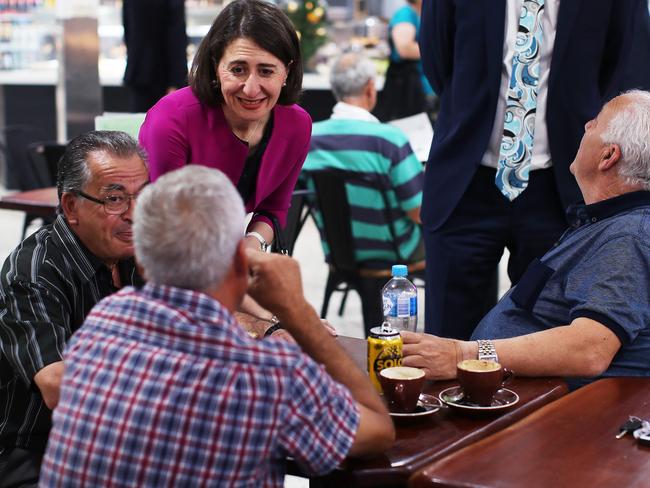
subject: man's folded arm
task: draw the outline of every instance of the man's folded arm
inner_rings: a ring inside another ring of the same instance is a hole
[[[69,314],[66,308],[52,292],[38,283],[16,281],[5,287],[4,304],[5,308],[0,316],[0,337],[4,354],[16,373],[26,385],[31,386],[34,381],[39,388],[48,406],[52,409],[58,396],[58,388],[63,368],[61,362],[66,341],[70,335]],[[58,364],[44,370],[47,366]],[[43,372],[37,379],[37,373]]]

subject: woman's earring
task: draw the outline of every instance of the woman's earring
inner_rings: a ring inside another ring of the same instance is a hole
[[[286,79],[285,80],[282,85],[284,87],[286,87],[287,84]]]
[[[219,88],[219,82],[217,80],[213,80],[209,82],[211,87],[212,88],[216,90]]]

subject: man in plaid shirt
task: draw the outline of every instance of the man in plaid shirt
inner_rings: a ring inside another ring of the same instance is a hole
[[[66,370],[41,475],[41,486],[283,486],[285,457],[293,457],[306,473],[317,475],[333,470],[347,455],[383,452],[390,445],[395,434],[388,413],[369,381],[333,339],[303,295],[298,265],[292,258],[246,250],[243,244],[244,212],[242,201],[227,177],[217,170],[191,165],[164,176],[141,192],[134,219],[135,254],[149,281],[142,289],[126,288],[99,303],[70,342],[65,355]],[[231,316],[247,292],[263,306],[273,312],[301,347],[276,339],[254,340]]]

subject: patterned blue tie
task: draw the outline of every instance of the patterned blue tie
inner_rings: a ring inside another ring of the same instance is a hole
[[[539,72],[540,52],[543,33],[541,20],[544,9],[544,0],[524,0],[520,17],[512,66],[512,71],[507,96],[503,135],[501,143],[500,154],[495,182],[500,191],[511,201],[524,191],[528,183],[534,136]]]

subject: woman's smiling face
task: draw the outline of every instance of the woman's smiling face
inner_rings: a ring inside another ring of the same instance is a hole
[[[288,74],[287,69],[282,61],[247,38],[239,38],[232,41],[226,48],[217,68],[217,75],[224,100],[223,108],[227,118],[234,124],[247,124],[261,119],[267,115],[276,104]]]

